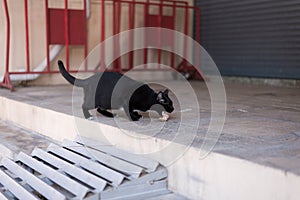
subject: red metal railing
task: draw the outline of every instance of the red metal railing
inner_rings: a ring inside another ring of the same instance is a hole
[[[88,56],[87,55],[87,47],[86,14],[86,2],[87,1],[83,0],[83,9],[81,10],[69,9],[68,0],[64,0],[64,8],[49,8],[48,0],[45,0],[45,7],[47,27],[47,34],[46,38],[47,46],[46,52],[47,58],[47,71],[50,73],[54,72],[50,70],[49,47],[51,45],[65,45],[66,62],[67,70],[69,70],[69,45],[82,45],[84,48],[84,57]]]
[[[0,82],[0,86],[3,87],[10,89],[12,92],[14,89],[14,88],[10,80],[9,73],[9,61],[10,43],[10,17],[9,15],[7,1],[5,0],[3,0],[5,14],[6,20],[6,51],[5,66],[5,70],[3,80],[1,84]]]
[[[148,27],[160,27],[175,30],[175,23],[176,11],[181,8],[184,9],[184,18],[185,16],[184,25],[184,34],[188,36],[188,11],[189,7],[187,2],[183,1],[170,1],[166,0],[164,1],[160,0],[158,4],[152,4],[147,0],[147,5],[145,5],[145,26]],[[150,14],[149,11],[149,6],[152,6],[150,5],[158,7],[158,14]],[[163,9],[164,7],[168,7],[172,8],[172,14],[170,15],[163,15]],[[145,65],[148,61],[147,54],[148,56],[148,50],[146,47],[144,50],[144,63]],[[174,53],[171,53],[170,60],[170,66],[174,68]],[[173,35],[169,35],[171,43],[168,45],[171,46],[173,51],[174,43],[175,43]],[[158,32],[158,38],[157,36],[158,42],[158,46],[162,45],[161,44],[161,32]],[[158,63],[161,63],[161,49],[158,49]],[[186,48],[184,48],[184,52],[186,52]],[[158,65],[158,68],[160,68],[160,65]]]
[[[36,71],[31,69],[30,50],[28,14],[28,0],[24,0],[24,8],[26,52],[26,68],[24,72],[10,70],[9,65],[10,39],[10,21],[7,0],[3,0],[6,19],[6,27],[7,35],[5,72],[3,81],[0,86],[13,90],[13,85],[11,84],[10,77],[11,74],[47,74],[58,73],[59,71],[50,68],[49,49],[50,45],[64,45],[65,49],[67,70],[71,72],[78,72],[70,70],[69,65],[69,45],[82,45],[84,48],[84,57],[87,57],[87,42],[86,1],[83,0],[83,9],[79,10],[69,9],[68,4],[68,0],[64,0],[64,8],[49,8],[48,1],[50,0],[45,0],[46,26],[46,47],[47,66],[44,71]],[[143,27],[159,27],[176,30],[176,21],[179,11],[184,17],[182,27],[184,27],[182,32],[186,35],[190,34],[188,29],[192,26],[189,16],[193,13],[196,15],[195,22],[197,28],[195,40],[199,42],[200,38],[199,22],[200,18],[200,7],[190,6],[185,1],[167,0],[148,0],[144,1],[134,0],[100,0],[101,6],[100,10],[101,14],[100,27],[100,41],[102,42],[108,37],[105,33],[108,28],[112,28],[113,35],[117,34],[121,32],[121,27],[127,27],[127,31],[138,27],[135,20],[135,13],[138,8],[144,11]],[[184,58],[179,64],[175,65],[175,56],[173,50],[175,42],[173,36],[169,36],[169,40],[168,44],[171,48],[170,55],[170,66],[179,71],[191,73],[196,73],[195,67],[190,66]],[[121,72],[131,70],[134,66],[134,52],[131,51],[128,55],[128,62],[124,63],[120,57],[116,59],[109,70]],[[162,57],[160,48],[157,48],[157,62],[158,64],[156,69],[148,69],[146,64],[148,63],[148,54],[149,48],[143,49],[143,56],[144,70],[161,70],[160,66]],[[101,45],[100,70],[107,70],[105,63],[105,45]],[[128,23],[124,25],[124,22],[121,21],[122,9],[125,5],[128,9]],[[106,11],[108,5],[113,7],[112,24],[106,22],[107,18]],[[114,37],[113,52],[119,55],[120,47],[120,42],[118,37]],[[157,31],[157,40],[153,41],[144,39],[148,46],[154,41],[160,47],[161,32]],[[134,45],[134,36],[132,33],[129,38],[129,47],[131,50]],[[184,41],[184,57],[186,56],[187,50],[187,41]],[[165,9],[170,9],[172,13],[164,14]],[[88,69],[86,65],[82,71],[95,71]],[[194,56],[198,64],[199,62],[199,56]],[[155,8],[156,13],[150,13],[151,9]],[[147,38],[147,34],[145,31],[145,38]]]
[[[188,30],[191,26],[189,18],[190,14],[195,14],[195,23],[197,27],[197,32],[194,39],[198,42],[200,41],[200,7],[191,6],[190,7],[186,1],[166,0],[148,0],[144,1],[130,0],[120,0],[116,1],[112,0],[101,0],[101,9],[102,13],[100,25],[101,27],[101,43],[106,39],[105,31],[106,33],[107,24],[105,12],[105,7],[108,2],[113,6],[113,34],[117,34],[120,33],[120,17],[122,14],[121,6],[127,6],[129,11],[127,29],[129,30],[135,28],[135,11],[137,7],[143,7],[144,13],[144,27],[160,27],[175,30],[176,18],[178,12],[183,12],[184,20],[181,26],[184,27],[182,32],[186,35],[191,35]],[[184,59],[180,63],[175,66],[175,57],[173,50],[175,43],[173,35],[168,36],[169,42],[169,46],[171,47],[170,58],[170,66],[175,69],[193,75],[197,78],[203,78],[202,74],[200,73]],[[112,70],[121,71],[126,71],[132,69],[134,66],[133,62],[134,60],[134,53],[130,52],[128,56],[128,64],[124,63],[121,63],[121,59],[117,59],[113,64]],[[151,47],[151,42],[158,43],[156,46],[160,47],[161,32],[158,31],[154,41],[149,40],[145,31],[145,43],[148,43]],[[101,65],[103,71],[106,68],[105,63],[105,46],[101,45]],[[162,50],[157,47],[157,68],[153,70],[161,70],[160,66],[161,62]],[[148,58],[148,48],[145,48],[143,54],[144,66],[143,70],[151,70],[147,68]],[[115,49],[112,51],[118,55],[119,45],[118,37],[115,37],[113,48]],[[133,33],[129,37],[129,50],[134,46],[134,37]],[[185,39],[184,44],[184,58],[187,56],[187,42]],[[154,7],[157,8],[158,13],[156,14],[150,13],[150,8]],[[171,14],[165,15],[163,10],[166,8],[172,10]],[[196,63],[199,63],[199,56],[195,56]],[[165,40],[163,44],[167,44]]]

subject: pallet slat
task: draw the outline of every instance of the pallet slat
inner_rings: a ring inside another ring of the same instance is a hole
[[[9,199],[5,197],[5,195],[0,192],[0,200],[7,200]]]
[[[37,177],[32,174],[23,168],[21,167],[11,160],[7,158],[4,158],[2,161],[2,165],[7,168],[11,172],[15,175],[22,179],[22,180],[28,184],[42,195],[48,199],[49,199],[53,198],[58,200],[63,199],[61,200],[65,199],[65,196],[60,193],[44,182]]]
[[[68,177],[62,174],[48,166],[43,164],[43,163],[38,161],[22,152],[17,156],[17,160],[20,161],[28,166],[34,170],[40,173],[57,184],[61,187],[66,189],[68,191],[75,195],[76,197],[80,198],[84,198],[84,197],[87,193],[89,189]]]
[[[143,168],[112,156],[106,154],[97,150],[86,147],[74,142],[68,140],[64,140],[63,142],[63,146],[73,151],[75,151],[79,153],[92,159],[94,159],[100,162],[100,163],[104,163],[108,166],[112,168],[116,169],[122,172],[130,175],[130,177],[137,178],[138,178],[143,171]]]
[[[152,183],[147,183],[126,187],[122,187],[110,192],[103,192],[101,195],[101,199],[106,200],[112,200],[110,199],[119,200],[133,200],[131,199],[138,200],[142,200],[152,196],[158,196],[170,193],[170,192],[167,188],[167,180],[161,180],[163,181],[159,181]],[[134,191],[134,193],[130,192],[128,191]]]
[[[52,144],[51,143],[47,149],[47,151],[51,152],[60,156],[67,160],[68,160],[85,169],[96,174],[105,179],[110,181],[114,186],[118,186],[119,185],[124,181],[125,177],[124,175],[109,168],[94,162],[75,153],[67,150],[59,146]]]
[[[133,163],[134,159],[141,157],[144,163],[147,159],[137,155],[130,154],[122,150],[106,149],[106,152],[91,147],[87,147],[75,142],[64,140],[62,147],[51,143],[46,150],[35,147],[30,156],[22,152],[17,155],[15,162],[8,158],[3,158],[0,163],[0,185],[3,189],[0,193],[0,200],[5,200],[14,198],[23,199],[41,199],[45,198],[50,199],[83,199],[87,200],[98,199],[121,199],[119,200],[141,199],[168,194],[170,192],[167,188],[167,169],[150,160],[154,171],[149,172],[138,163]]]
[[[15,194],[13,195],[19,199],[33,200],[37,200],[37,198],[29,192],[18,183],[15,181],[9,176],[4,172],[1,169],[0,172],[0,183],[8,190],[12,193]]]
[[[159,164],[159,162],[153,160],[140,155],[130,153],[116,148],[100,142],[98,141],[94,141],[90,139],[82,137],[78,138],[75,140],[79,143],[85,146],[92,148],[110,155],[137,165],[142,167],[148,172],[153,172],[158,168]]]
[[[94,188],[98,191],[103,191],[107,184],[108,183],[104,180],[96,176],[89,173],[82,169],[75,166],[56,157],[48,153],[41,149],[37,148],[35,148],[31,154],[33,156],[37,157],[42,160],[47,162],[56,167],[61,171],[62,171],[74,177],[75,177],[81,181]]]

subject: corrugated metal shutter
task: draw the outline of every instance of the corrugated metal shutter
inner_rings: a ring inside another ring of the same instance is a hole
[[[300,0],[211,0],[207,1],[203,0],[195,0],[195,5],[201,6],[201,39],[202,45],[210,54],[216,63],[222,75],[252,76],[259,77],[300,78]]]

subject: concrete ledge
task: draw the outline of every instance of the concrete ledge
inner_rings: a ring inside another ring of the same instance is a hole
[[[17,124],[26,129],[32,130],[46,136],[58,141],[62,141],[65,138],[74,138],[76,131],[74,128],[74,121],[72,116],[62,113],[32,105],[24,103],[3,97],[0,97],[0,119],[13,122]]]
[[[192,148],[187,151],[187,153],[173,165],[168,168],[171,175],[169,179],[170,183],[170,188],[193,199],[234,199],[238,200],[269,199],[298,199],[300,194],[299,188],[300,182],[300,177],[291,173],[287,173],[281,170],[271,168],[260,165],[244,160],[216,153],[212,153],[206,158],[202,160],[197,159],[198,149]]]
[[[214,199],[252,199],[273,199],[299,199],[300,193],[300,176],[281,170],[263,166],[241,159],[216,153],[212,153],[204,159],[199,159],[199,149],[191,146],[181,157],[168,166],[169,174],[169,188],[174,191],[186,197],[193,199],[203,199],[207,200]],[[99,139],[99,129],[104,133],[103,140],[107,140],[112,144],[118,147],[134,153],[140,153],[158,150],[171,141],[153,137],[147,140],[142,140],[132,137],[136,133],[132,132],[130,135],[124,134],[121,129],[111,126],[87,120],[75,118],[73,116],[21,102],[9,99],[4,97],[0,97],[0,119],[13,122],[27,129],[35,131],[41,134],[56,140],[61,141],[66,138],[72,140],[76,137],[79,131],[82,136]],[[162,155],[154,158],[160,162],[164,163],[165,159],[168,155]],[[81,125],[77,127],[75,121],[79,120]]]
[[[14,158],[14,152],[10,149],[4,145],[2,144],[0,144],[0,161],[4,156],[12,159]]]

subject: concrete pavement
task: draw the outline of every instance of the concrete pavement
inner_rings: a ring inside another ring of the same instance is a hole
[[[234,199],[248,195],[249,199],[257,197],[267,199],[272,197],[271,191],[276,191],[281,198],[287,195],[296,196],[297,192],[294,188],[300,188],[300,133],[300,88],[293,88],[232,83],[226,83],[227,105],[227,114],[224,128],[211,154],[205,159],[196,159],[203,143],[210,120],[211,114],[209,94],[204,83],[200,82],[190,82],[197,95],[200,107],[195,111],[188,99],[183,100],[183,105],[176,104],[176,110],[185,112],[189,119],[188,124],[200,123],[192,144],[188,150],[174,161],[175,165],[170,165],[169,172],[177,175],[171,176],[169,187],[190,198],[206,197],[203,199],[213,199],[219,197],[230,197]],[[51,137],[51,133],[55,132],[54,139],[64,138],[57,132],[62,131],[66,137],[78,136],[78,127],[65,129],[74,119],[72,115],[80,112],[81,97],[79,93],[72,95],[74,89],[70,86],[65,85],[61,86],[31,87],[25,88],[19,87],[13,94],[6,90],[0,90],[2,111],[1,118],[5,120],[13,121],[26,128]],[[177,134],[182,114],[178,112],[171,115],[171,119],[157,132],[155,128],[161,126],[161,122],[155,121],[155,117],[150,119],[146,113],[142,121],[137,123],[130,122],[123,116],[122,111],[118,111],[119,116],[116,121],[99,115],[94,122],[87,122],[93,127],[100,124],[96,131],[101,127],[109,132],[107,137],[112,137],[114,144],[141,153],[146,153],[158,146],[165,146],[164,142],[173,141]],[[25,105],[30,105],[23,111],[16,112],[11,106],[19,109]],[[180,82],[171,82],[177,88],[181,87]],[[256,194],[251,194],[246,188],[256,190]],[[261,185],[267,185],[264,191],[258,190]],[[31,116],[31,120],[24,121],[24,116]],[[185,88],[180,88],[181,94],[185,95]],[[134,142],[128,142],[128,138],[135,138]],[[241,187],[240,191],[235,191],[235,187]],[[46,133],[50,127],[52,128],[52,132]],[[182,140],[181,144],[186,144],[183,137]],[[201,118],[196,118],[199,111]],[[76,105],[72,109],[72,101]],[[43,123],[48,128],[42,128]],[[72,134],[68,136],[67,130]],[[122,130],[118,132],[120,125]]]

